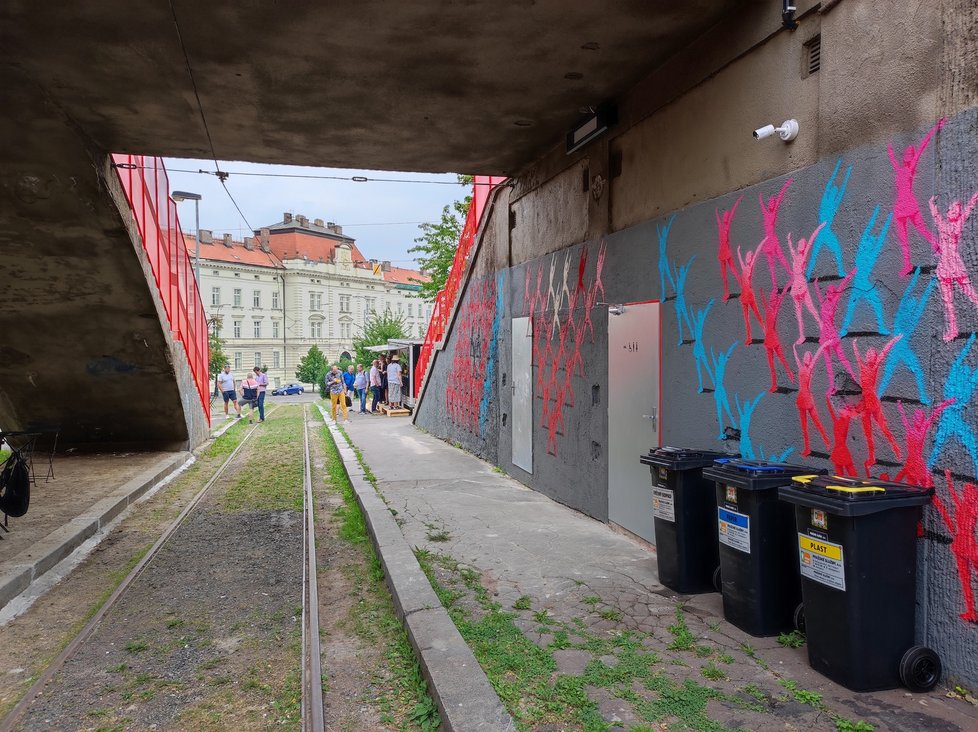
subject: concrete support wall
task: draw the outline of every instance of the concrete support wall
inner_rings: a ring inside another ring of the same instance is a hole
[[[971,278],[978,278],[978,217],[952,220],[978,191],[978,109],[961,76],[974,80],[974,68],[958,68],[973,50],[959,39],[975,29],[945,7],[911,1],[889,4],[881,18],[867,0],[843,0],[826,13],[808,12],[796,34],[772,31],[758,42],[758,28],[732,22],[724,28],[731,59],[666,100],[658,100],[640,117],[641,99],[623,99],[624,128],[560,164],[561,150],[537,162],[509,194],[510,211],[495,209],[512,223],[509,266],[482,258],[501,244],[483,249],[444,352],[439,353],[417,420],[420,425],[497,463],[520,481],[596,518],[607,520],[607,389],[616,387],[616,375],[607,373],[607,306],[599,303],[663,301],[662,443],[715,449],[723,431],[740,430],[734,446],[747,456],[790,459],[845,473],[887,475],[912,483],[936,483],[936,503],[925,512],[918,594],[918,639],[940,652],[951,680],[978,686],[978,618],[973,597],[977,583],[978,443],[972,402],[978,377],[978,295],[968,298]],[[511,318],[530,315],[534,320],[534,462],[532,476],[511,464]],[[751,140],[750,129],[794,115],[803,128],[796,143]],[[803,43],[818,32],[822,38],[822,70],[806,79],[799,72]],[[804,239],[815,244],[799,279],[791,277],[792,249]],[[811,357],[810,403],[798,387],[800,363]],[[745,289],[737,250],[759,256]],[[734,270],[720,264],[726,211]],[[759,249],[766,237],[780,246],[785,263]],[[888,348],[874,378],[865,359]],[[913,179],[897,175],[905,159],[914,167]],[[716,368],[721,352],[730,354],[720,377]],[[807,442],[799,411],[806,408]]]

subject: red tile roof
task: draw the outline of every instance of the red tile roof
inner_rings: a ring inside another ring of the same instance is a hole
[[[200,243],[200,256],[202,260],[226,262],[232,264],[241,264],[277,268],[282,268],[283,264],[274,254],[263,252],[256,241],[252,250],[248,250],[243,243],[235,241],[230,248],[225,246],[222,240],[215,240],[210,243]],[[184,234],[184,241],[189,257],[193,260],[195,252],[196,241],[194,236]]]
[[[347,243],[351,248],[352,259],[354,263],[362,263],[367,261],[363,255],[352,241],[334,240],[321,235],[309,234],[297,231],[279,232],[271,231],[269,238],[269,247],[276,256],[282,260],[306,258],[310,260],[327,262],[333,260],[335,250],[338,244]]]
[[[392,265],[390,271],[383,272],[384,280],[395,284],[404,284],[417,285],[421,282],[425,282],[430,279],[428,276],[422,275],[419,271],[393,266]]]

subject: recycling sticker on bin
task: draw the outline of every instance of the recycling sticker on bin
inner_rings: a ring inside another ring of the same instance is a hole
[[[673,491],[656,487],[652,489],[653,513],[655,517],[671,522],[675,522],[675,515],[674,496]]]
[[[750,555],[750,531],[749,527],[750,521],[749,516],[718,506],[718,520],[719,542]]]
[[[843,558],[843,549],[841,545],[813,538],[799,533],[799,551],[800,571],[801,575],[814,581],[845,592],[845,576]]]

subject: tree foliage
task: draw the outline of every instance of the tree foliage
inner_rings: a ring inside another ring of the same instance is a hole
[[[407,338],[407,334],[404,317],[400,314],[394,315],[389,310],[382,313],[373,313],[368,316],[360,334],[353,338],[353,345],[355,352],[355,357],[354,361],[367,367],[378,354],[368,350],[368,347],[385,344],[391,339]]]
[[[210,378],[214,381],[214,390],[216,394],[218,390],[216,378],[228,361],[227,357],[223,350],[225,344],[223,339],[220,336],[221,321],[216,318],[208,321],[208,336],[209,356],[208,365]]]
[[[315,391],[316,386],[321,384],[328,367],[325,357],[317,345],[313,345],[309,350],[306,355],[301,358],[297,366],[295,373],[297,380],[303,383],[312,383]]]
[[[439,222],[419,224],[421,235],[413,240],[418,244],[410,249],[408,253],[417,253],[416,260],[425,273],[430,277],[429,281],[420,283],[421,289],[417,297],[432,302],[447,280],[472,199],[470,194],[445,206]],[[460,185],[472,186],[472,176],[460,176],[458,178]]]

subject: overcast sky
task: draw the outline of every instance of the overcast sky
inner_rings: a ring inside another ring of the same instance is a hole
[[[358,247],[367,258],[387,259],[407,268],[412,256],[406,253],[419,233],[418,222],[437,222],[444,206],[465,196],[469,191],[456,183],[455,175],[317,168],[232,162],[221,162],[221,170],[231,172],[227,186],[247,220],[246,224],[215,176],[181,171],[214,170],[213,160],[165,159],[171,189],[200,193],[200,226],[219,235],[230,232],[236,240],[251,234],[248,223],[254,230],[280,221],[286,211],[341,224],[344,233],[356,239]],[[252,173],[352,177],[395,179],[402,182],[362,182],[234,175],[235,171]],[[193,202],[178,203],[181,225],[185,232],[192,233],[194,228]],[[409,183],[405,181],[440,181],[454,184]]]

